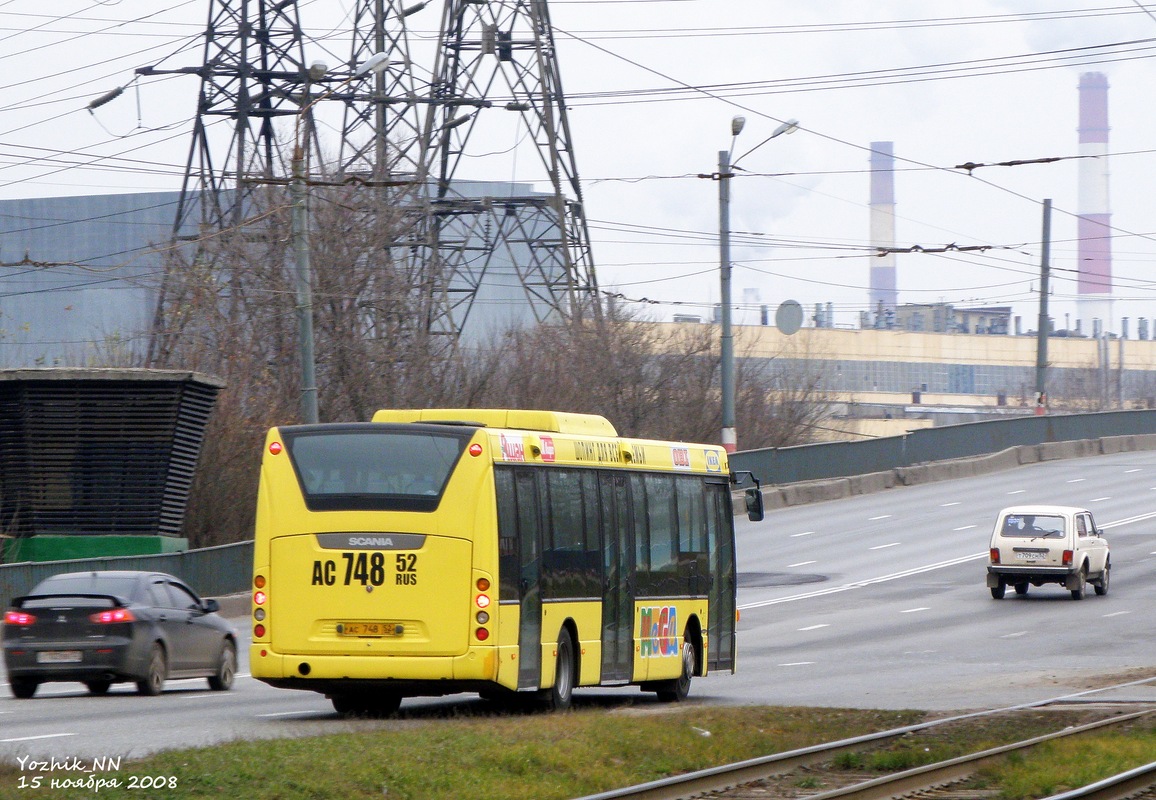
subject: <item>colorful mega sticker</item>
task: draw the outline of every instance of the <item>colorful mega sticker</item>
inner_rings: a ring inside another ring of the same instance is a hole
[[[678,656],[680,649],[680,638],[677,621],[678,617],[676,608],[672,606],[662,606],[656,607],[640,606],[640,654],[642,658]]]

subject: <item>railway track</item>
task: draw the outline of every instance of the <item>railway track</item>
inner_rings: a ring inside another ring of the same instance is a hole
[[[1142,703],[1140,710],[1122,714],[1117,706],[1111,716],[1021,741],[864,781],[862,771],[838,768],[842,756],[880,748],[900,738],[951,723],[1001,714],[1086,702],[1089,695],[1156,681],[1150,678],[1011,707],[960,715],[758,758],[580,798],[578,800],[681,800],[708,796],[720,800],[773,800],[779,798],[798,800],[880,800],[902,797],[908,800],[990,800],[997,792],[972,788],[969,780],[977,771],[1013,753],[1024,753],[1047,742],[1127,724],[1156,713],[1156,708]],[[1123,800],[1156,799],[1156,762],[1055,797],[1048,800]]]

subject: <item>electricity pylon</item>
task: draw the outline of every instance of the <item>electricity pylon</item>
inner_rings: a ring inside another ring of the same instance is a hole
[[[445,299],[447,332],[461,332],[488,277],[504,263],[515,274],[535,319],[576,318],[598,308],[597,288],[579,180],[567,116],[555,43],[546,0],[445,0],[434,76],[432,112],[427,121],[426,137],[437,156],[431,193],[431,220],[435,271],[448,276]],[[516,182],[505,193],[484,189],[481,196],[465,186],[464,164],[477,165],[481,155],[512,141],[528,141],[535,152],[528,158],[518,155]],[[546,192],[528,191],[529,183],[547,186]]]

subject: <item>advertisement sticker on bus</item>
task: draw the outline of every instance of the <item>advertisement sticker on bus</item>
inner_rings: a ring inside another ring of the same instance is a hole
[[[552,437],[546,436],[540,436],[541,446],[541,457],[544,462],[554,462],[556,458],[556,453],[554,443]]]
[[[502,434],[500,438],[502,456],[506,461],[525,462],[525,448],[521,437]]]
[[[706,468],[708,472],[715,473],[721,472],[721,462],[717,451],[711,450],[705,450]]]
[[[640,653],[642,658],[674,656],[679,655],[681,635],[678,628],[677,609],[673,606],[641,606],[640,611]]]
[[[672,462],[675,469],[686,470],[691,469],[691,465],[689,449],[684,447],[672,447]]]

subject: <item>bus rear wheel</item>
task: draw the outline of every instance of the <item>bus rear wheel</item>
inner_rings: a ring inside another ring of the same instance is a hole
[[[681,654],[682,658],[682,670],[680,676],[676,679],[661,682],[656,689],[657,698],[663,702],[680,702],[688,698],[692,679],[695,670],[696,658],[694,645],[689,641],[683,641]]]
[[[561,632],[558,640],[554,681],[546,696],[546,704],[549,711],[564,711],[570,708],[572,700],[572,695],[576,677],[573,640],[569,631],[564,628]]]
[[[335,711],[343,716],[350,717],[363,717],[375,719],[389,717],[396,713],[400,707],[402,699],[400,693],[387,691],[373,694],[357,695],[342,694],[334,695],[330,698]]]

